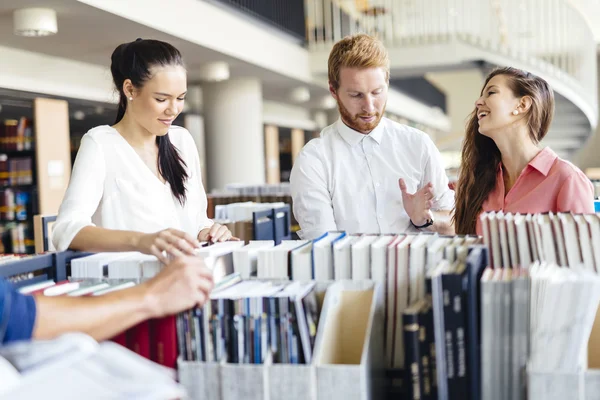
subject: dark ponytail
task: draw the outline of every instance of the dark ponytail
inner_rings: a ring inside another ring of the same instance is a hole
[[[123,90],[123,85],[126,79],[130,79],[134,87],[141,88],[152,76],[150,70],[157,66],[184,66],[181,54],[174,46],[162,41],[137,39],[136,41],[119,45],[114,51],[111,57],[111,71],[114,84],[119,93],[119,102],[115,124],[122,120],[125,114],[127,106],[127,97]],[[188,177],[186,165],[175,146],[170,142],[169,135],[157,136],[156,141],[158,148],[158,173],[170,184],[172,193],[183,206],[186,200],[186,190],[185,183]]]

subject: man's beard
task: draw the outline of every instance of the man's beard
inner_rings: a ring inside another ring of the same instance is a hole
[[[358,114],[353,116],[345,107],[339,99],[337,102],[339,112],[341,116],[343,122],[349,127],[354,130],[364,134],[367,134],[377,127],[385,111],[385,105],[381,112],[382,113],[364,114]],[[365,117],[375,116],[375,119],[371,122],[366,122],[361,119],[360,116]]]

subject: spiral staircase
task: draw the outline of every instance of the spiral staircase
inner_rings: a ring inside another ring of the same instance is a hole
[[[570,159],[595,130],[598,122],[597,45],[593,34],[583,16],[565,0],[305,0],[305,8],[312,74],[325,79],[328,55],[334,43],[346,35],[361,32],[376,35],[382,39],[390,53],[391,77],[424,76],[429,72],[479,68],[484,74],[496,66],[512,66],[527,70],[546,79],[554,89],[556,97],[555,119],[543,144],[551,146],[562,157]]]

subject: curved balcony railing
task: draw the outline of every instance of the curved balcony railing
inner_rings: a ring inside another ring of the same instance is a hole
[[[583,17],[565,0],[305,0],[307,39],[309,50],[326,50],[346,35],[361,32],[378,35],[388,47],[410,47],[440,44],[458,41],[505,56],[544,74],[548,74],[567,85],[587,102],[597,119],[597,72],[596,45],[592,32]]]

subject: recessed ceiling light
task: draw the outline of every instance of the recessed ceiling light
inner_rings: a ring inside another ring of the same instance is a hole
[[[57,19],[55,10],[47,8],[26,8],[24,9],[19,9],[14,11],[13,16],[14,34],[16,35],[30,37],[41,37],[57,34]]]

